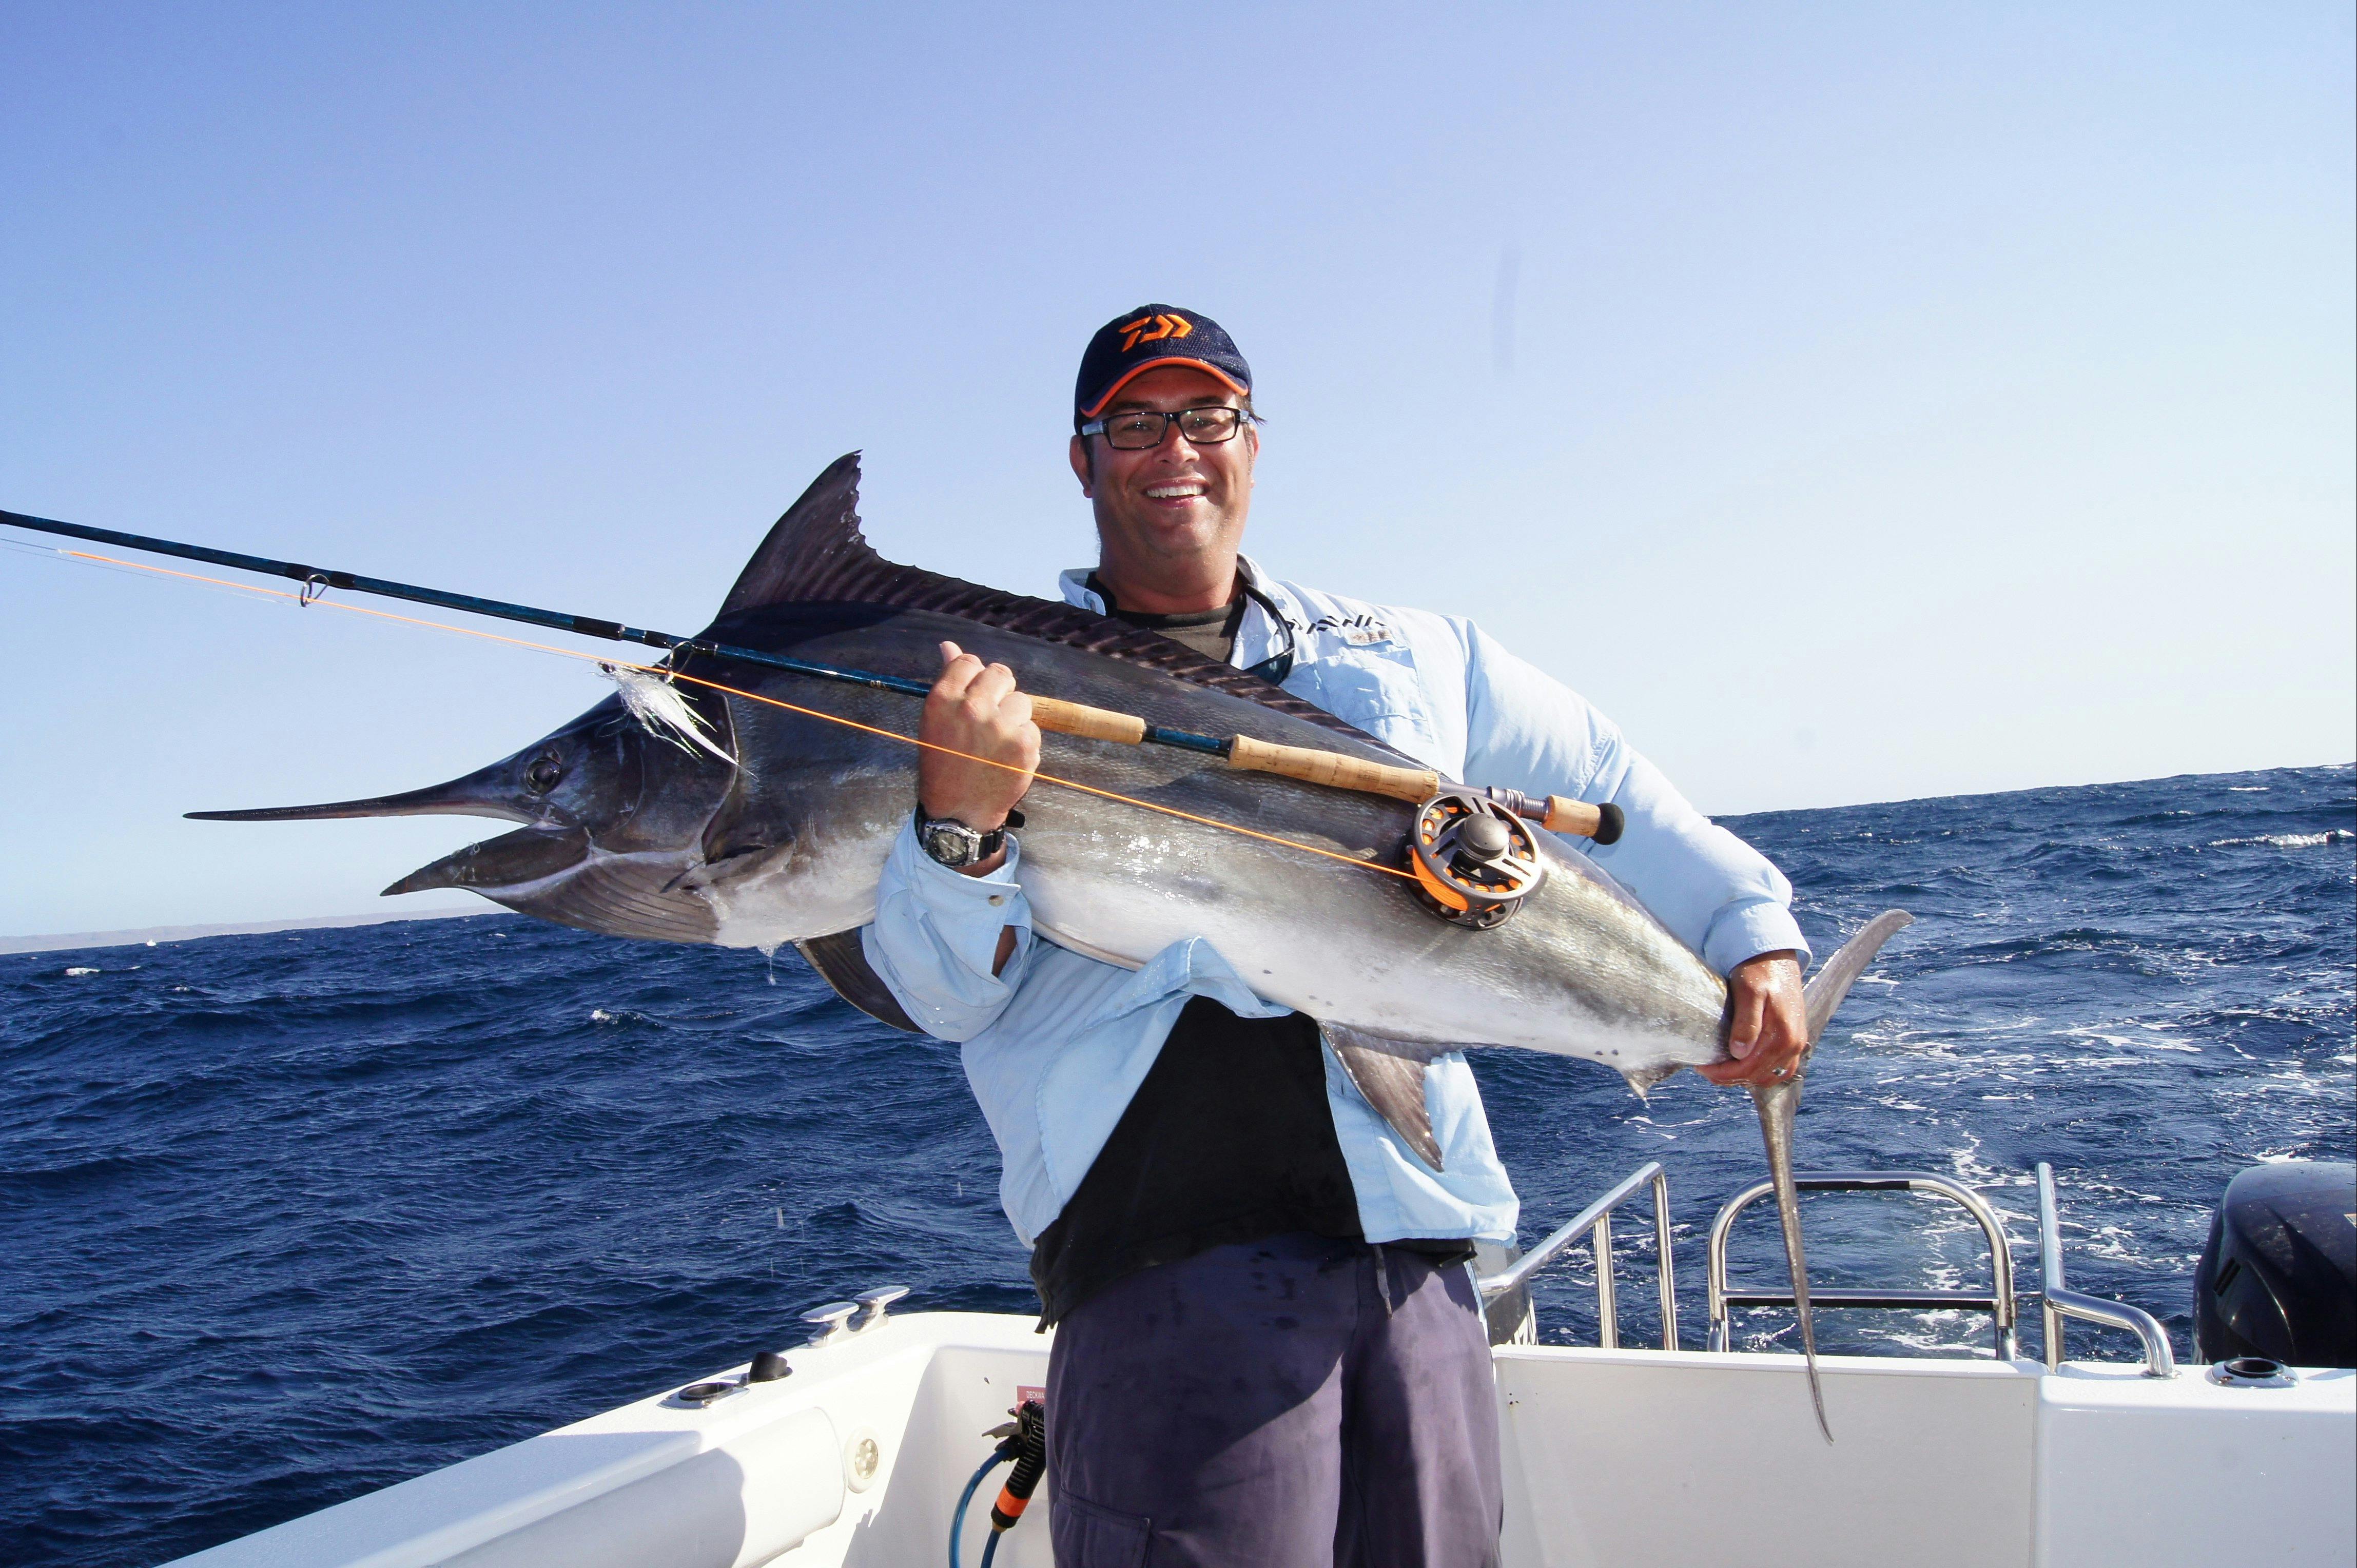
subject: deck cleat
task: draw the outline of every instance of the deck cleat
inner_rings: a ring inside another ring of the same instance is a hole
[[[909,1287],[902,1284],[888,1284],[874,1287],[860,1293],[853,1299],[866,1309],[866,1315],[861,1319],[854,1332],[864,1333],[877,1327],[885,1321],[890,1306],[909,1294]]]
[[[801,1321],[822,1328],[809,1342],[815,1347],[831,1344],[849,1337],[848,1320],[860,1310],[859,1304],[846,1301],[835,1301],[813,1308],[801,1315]]]

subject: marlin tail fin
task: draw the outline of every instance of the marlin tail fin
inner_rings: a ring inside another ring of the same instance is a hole
[[[1913,917],[1902,909],[1889,909],[1876,916],[1817,970],[1803,987],[1810,1047],[1813,1047],[1853,984],[1891,935],[1913,923]]]
[[[1806,1362],[1810,1391],[1816,1420],[1827,1444],[1833,1441],[1823,1402],[1792,1164],[1793,1127],[1809,1057],[1804,1053],[1802,1064],[1787,1082],[1751,1090],[1763,1134]],[[1853,984],[1890,936],[1912,922],[1912,916],[1893,908],[1875,917],[1825,962],[1803,988],[1811,1051]]]

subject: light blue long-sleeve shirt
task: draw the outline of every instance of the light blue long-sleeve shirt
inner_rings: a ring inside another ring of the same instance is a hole
[[[1239,564],[1252,592],[1232,660],[1246,669],[1294,650],[1284,687],[1457,781],[1619,804],[1628,822],[1620,843],[1582,847],[1721,974],[1759,953],[1808,948],[1789,911],[1790,884],[1762,855],[1701,815],[1581,697],[1500,646],[1467,619],[1352,601],[1272,580],[1248,559]],[[970,878],[924,855],[911,827],[904,829],[879,878],[877,919],[863,934],[867,959],[915,1022],[935,1036],[962,1043],[965,1072],[1003,1155],[1002,1204],[1027,1246],[1060,1214],[1153,1064],[1180,1010],[1198,994],[1254,1018],[1289,1011],[1258,997],[1208,940],[1180,940],[1133,972],[1035,940],[1022,886],[1019,842],[996,873]],[[1325,1055],[1329,1104],[1367,1240],[1512,1238],[1519,1204],[1496,1154],[1472,1074],[1461,1051],[1437,1058],[1426,1070],[1426,1101],[1444,1167],[1425,1165],[1360,1094],[1329,1048]],[[1079,570],[1063,575],[1066,600],[1103,613]],[[1016,931],[1015,950],[999,974],[992,971],[1002,929]]]

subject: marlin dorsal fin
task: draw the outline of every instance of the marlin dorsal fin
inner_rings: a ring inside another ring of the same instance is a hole
[[[1308,722],[1369,747],[1368,754],[1389,760],[1399,755],[1371,735],[1253,674],[1216,662],[1171,639],[1076,607],[995,589],[884,559],[865,539],[858,516],[859,454],[855,451],[832,463],[774,525],[743,570],[723,606],[717,620],[791,604],[866,605],[947,615],[1146,667]]]
[[[829,578],[866,575],[857,569],[886,564],[864,538],[857,511],[861,454],[854,451],[834,461],[806,489],[774,525],[744,568],[721,607],[720,616],[780,603],[823,600],[834,596],[823,590]]]

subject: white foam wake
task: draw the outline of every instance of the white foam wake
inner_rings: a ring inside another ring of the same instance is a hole
[[[2319,833],[2296,834],[2274,834],[2229,838],[2211,842],[2211,848],[2251,844],[2263,844],[2283,848],[2309,848],[2338,843],[2357,841],[2357,833],[2345,830],[2330,830]]]

